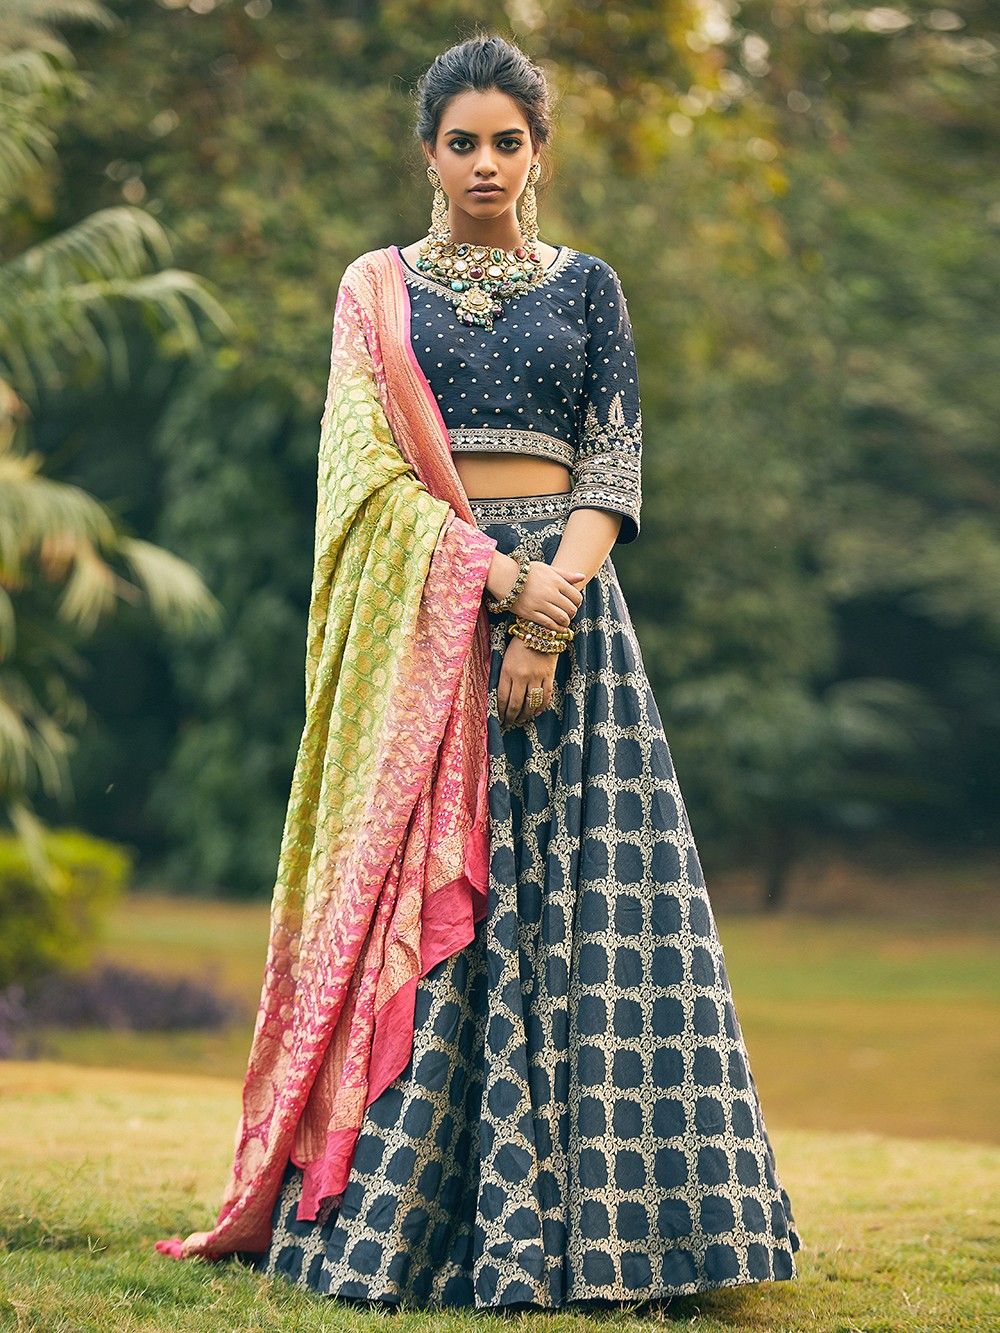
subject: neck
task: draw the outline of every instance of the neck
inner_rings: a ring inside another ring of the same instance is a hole
[[[511,250],[521,245],[528,244],[523,238],[513,209],[495,219],[476,219],[453,204],[448,209],[448,227],[455,244],[473,244]]]

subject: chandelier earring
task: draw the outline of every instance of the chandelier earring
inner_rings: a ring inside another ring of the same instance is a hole
[[[521,211],[519,222],[522,238],[529,243],[537,242],[538,235],[537,203],[534,185],[541,173],[540,165],[536,162],[532,164],[527,179],[527,184],[522,196]]]
[[[437,171],[433,165],[427,165],[427,176],[435,190],[433,201],[431,222],[429,234],[432,239],[439,244],[446,244],[450,239],[450,230],[448,222],[448,202]]]
[[[540,174],[540,164],[533,163],[528,174],[528,183],[523,195],[522,215],[518,223],[524,242],[511,250],[469,243],[457,243],[452,239],[448,217],[448,202],[435,166],[427,165],[427,176],[435,189],[429,233],[419,250],[415,266],[438,281],[463,322],[493,330],[493,317],[503,313],[502,298],[509,298],[535,286],[545,279],[546,271],[536,245],[538,230],[534,183]]]

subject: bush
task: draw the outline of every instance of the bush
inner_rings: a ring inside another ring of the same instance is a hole
[[[25,992],[23,987],[17,984],[13,984],[5,990],[0,990],[0,1059],[12,1059],[21,1057],[24,1053],[21,1048],[20,1037],[28,1025],[28,1012],[25,1002]]]
[[[17,982],[0,991],[0,1060],[46,1058],[45,1029],[86,1027],[134,1031],[184,1031],[217,1029],[246,1018],[245,1005],[235,998],[219,994],[194,978],[168,978],[113,964],[106,964],[85,973],[52,973],[37,979],[28,988]]]
[[[17,982],[28,985],[49,973],[87,966],[98,938],[104,914],[122,893],[132,873],[132,857],[125,849],[75,829],[46,830],[42,844],[51,869],[44,879],[35,872],[22,842],[11,834],[0,834],[0,990]]]
[[[195,979],[163,977],[114,964],[107,964],[92,972],[84,974],[53,974],[31,989],[27,998],[27,1017],[30,1024],[70,1027],[88,1026],[138,1031],[168,1031],[219,1028],[244,1016],[243,1005],[219,994]]]

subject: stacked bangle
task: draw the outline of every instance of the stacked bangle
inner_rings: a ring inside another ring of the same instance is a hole
[[[547,653],[559,653],[568,648],[576,632],[571,628],[553,629],[521,617],[516,617],[508,627],[508,634],[522,639],[528,646]]]
[[[513,556],[517,560],[519,565],[518,573],[511,588],[502,599],[489,599],[486,604],[491,612],[498,612],[510,609],[516,600],[526,581],[530,562],[528,558],[520,553]]]

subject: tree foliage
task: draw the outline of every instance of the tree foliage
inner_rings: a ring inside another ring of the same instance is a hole
[[[43,172],[56,168],[54,124],[62,107],[87,86],[75,75],[71,53],[51,25],[71,18],[107,25],[111,12],[88,0],[56,5],[47,0],[16,0],[0,16],[0,218],[11,222],[0,256],[0,814],[12,823],[42,891],[59,896],[58,867],[46,854],[47,842],[30,803],[37,788],[52,799],[65,797],[72,732],[84,715],[83,701],[72,685],[80,663],[75,644],[121,603],[146,602],[158,623],[174,630],[211,622],[219,607],[191,565],[145,538],[130,533],[97,499],[76,485],[42,475],[42,454],[29,450],[30,405],[38,403],[42,384],[58,394],[69,366],[109,364],[120,375],[125,371],[127,340],[117,314],[122,304],[146,314],[155,328],[168,329],[188,352],[201,344],[189,307],[193,304],[224,326],[222,308],[193,273],[149,267],[149,256],[167,258],[169,248],[161,225],[139,209],[119,206],[99,210],[62,229],[29,236],[32,192]]]
[[[50,446],[66,479],[82,480],[114,502],[145,504],[149,486],[107,416],[148,422],[141,458],[156,486],[146,533],[190,558],[228,608],[228,635],[171,651],[173,722],[131,810],[148,845],[170,846],[174,880],[243,894],[269,890],[301,715],[301,651],[311,550],[314,460],[336,286],[346,264],[362,250],[423,235],[430,207],[413,133],[410,88],[437,51],[483,24],[516,38],[544,65],[556,97],[557,133],[540,197],[541,237],[605,256],[621,273],[635,326],[646,429],[643,541],[616,555],[699,838],[718,853],[758,859],[774,901],[797,851],[817,836],[851,838],[886,827],[960,844],[987,839],[997,796],[985,780],[997,736],[996,335],[987,304],[996,288],[995,105],[986,91],[998,57],[990,10],[972,3],[960,12],[920,3],[857,10],[831,0],[526,4],[346,4],[120,3],[121,26],[78,42],[79,59],[94,72],[94,93],[66,136],[65,172],[51,181],[52,223],[98,209],[138,204],[169,227],[184,265],[211,276],[236,324],[233,338],[172,375],[153,374],[85,419],[67,448],[55,403]],[[96,799],[98,768],[81,758],[84,803],[96,824],[111,814]],[[109,736],[93,738],[92,758],[116,749]],[[116,716],[118,738],[136,721]]]

